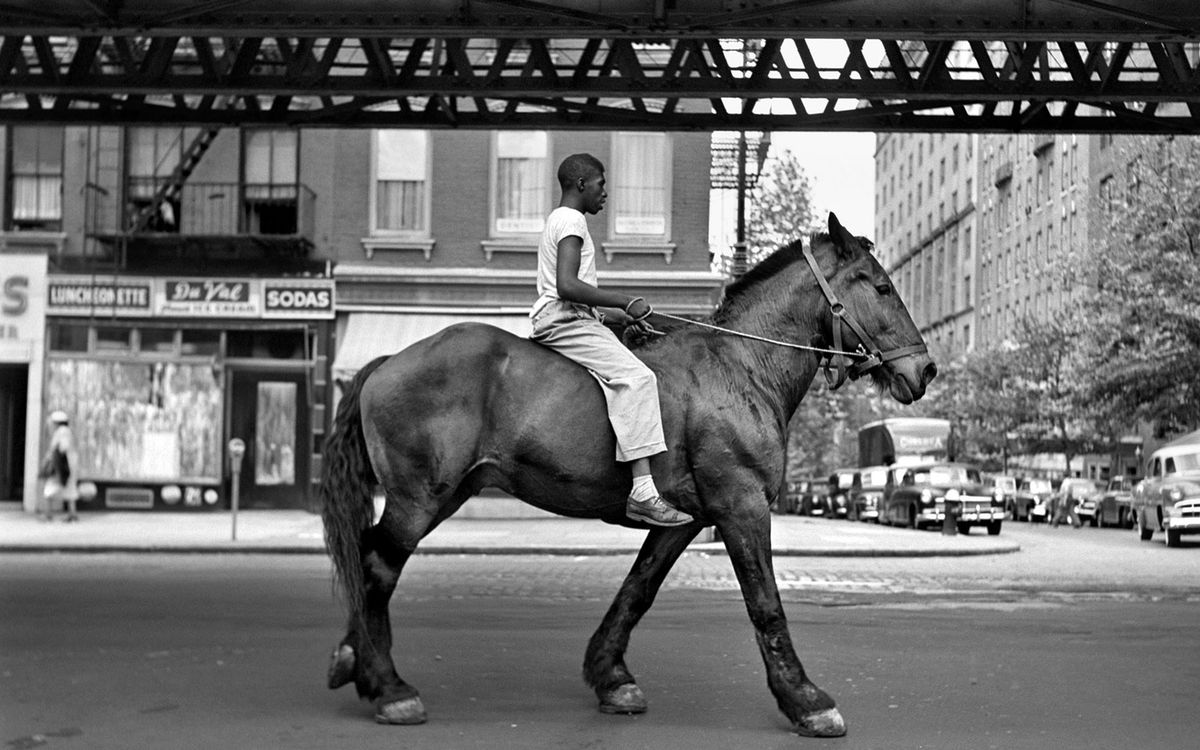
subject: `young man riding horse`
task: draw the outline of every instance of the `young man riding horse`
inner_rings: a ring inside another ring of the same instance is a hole
[[[616,461],[631,464],[633,486],[626,505],[628,518],[660,526],[681,526],[694,520],[691,516],[667,505],[659,494],[651,473],[649,457],[667,451],[663,435],[656,375],[604,325],[598,307],[608,308],[602,315],[622,325],[651,330],[645,322],[653,310],[645,300],[598,288],[594,246],[584,215],[601,212],[607,197],[604,164],[588,153],[568,156],[558,168],[558,179],[562,193],[559,206],[547,218],[538,251],[537,289],[538,297],[531,311],[533,329],[531,338],[587,368],[600,384],[608,407],[608,418],[617,439]]]

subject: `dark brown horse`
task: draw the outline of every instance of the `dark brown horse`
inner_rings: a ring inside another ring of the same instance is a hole
[[[807,346],[866,351],[850,373],[865,374],[903,404],[919,399],[936,372],[919,333],[868,242],[849,234],[831,213],[828,233],[815,235],[807,252],[799,241],[776,252],[727,289],[726,298],[708,323],[764,338],[800,341],[800,349],[683,325],[636,351],[658,376],[668,452],[652,458],[652,472],[667,501],[698,519],[683,528],[651,528],[632,568],[586,650],[583,673],[605,713],[640,713],[647,703],[623,659],[632,629],[650,606],[670,567],[704,526],[717,526],[738,578],[766,668],[769,688],[798,733],[840,737],[846,728],[832,698],[809,680],[793,648],[772,568],[769,507],[782,483],[786,426],[827,354]],[[560,514],[637,527],[625,517],[625,500],[631,484],[629,469],[615,462],[615,444],[600,387],[584,369],[547,348],[484,324],[456,324],[391,356],[378,358],[360,371],[342,399],[326,450],[322,488],[327,543],[349,606],[348,632],[335,650],[328,677],[331,689],[353,681],[360,695],[374,701],[377,722],[407,724],[427,718],[417,690],[399,678],[391,657],[392,635],[387,606],[405,564],[424,537],[483,487],[497,487],[535,506]],[[387,495],[381,519],[373,526],[372,491],[377,482]]]

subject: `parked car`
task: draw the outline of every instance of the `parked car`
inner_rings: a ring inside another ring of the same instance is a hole
[[[990,488],[993,497],[998,497],[1002,502],[1005,508],[1011,508],[1012,501],[1015,496],[1017,488],[1017,481],[1015,477],[1007,475],[996,475],[984,474],[984,484]]]
[[[1137,480],[1134,476],[1124,475],[1117,475],[1110,478],[1106,488],[1101,493],[1098,501],[1096,517],[1097,525],[1103,528],[1111,526],[1128,529],[1133,527],[1133,515],[1131,511],[1132,492]]]
[[[777,501],[772,509],[777,513],[793,515],[824,516],[827,511],[826,499],[828,494],[827,481],[812,477],[799,477],[786,482],[786,491]]]
[[[1164,531],[1167,547],[1179,546],[1181,536],[1187,534],[1200,534],[1200,429],[1165,445],[1152,453],[1146,463],[1145,479],[1136,485],[1132,494],[1132,508],[1135,526],[1142,540],[1150,540],[1155,531]]]
[[[828,489],[829,493],[828,500],[831,518],[848,518],[848,494],[853,484],[856,468],[842,468],[836,470],[829,478]]]
[[[1051,520],[1050,511],[1050,494],[1043,496],[1035,496],[1024,520],[1033,523],[1047,523]]]
[[[1070,477],[1064,479],[1055,493],[1052,497],[1051,508],[1056,509],[1060,507],[1062,502],[1075,503],[1075,509],[1081,523],[1096,526],[1097,509],[1099,496],[1101,489],[1100,483],[1094,480],[1084,478]]]
[[[1053,493],[1053,487],[1050,480],[1037,478],[1023,477],[1018,480],[1016,489],[1009,506],[1010,517],[1015,521],[1019,520],[1028,521],[1039,520],[1043,521],[1047,519],[1047,513],[1046,502]]]
[[[882,521],[893,525],[920,528],[932,525],[940,525],[944,520],[947,500],[959,502],[957,530],[965,535],[974,526],[985,526],[989,535],[999,535],[1005,514],[1002,500],[997,500],[988,486],[984,483],[979,469],[971,465],[951,462],[934,462],[906,467],[898,485],[885,495],[881,512]]]
[[[828,482],[824,480],[818,479],[805,480],[804,486],[800,495],[798,512],[802,515],[817,517],[826,517],[830,515]]]
[[[888,467],[882,466],[860,468],[856,473],[853,484],[849,494],[848,504],[849,508],[849,517],[853,520],[879,522],[879,506],[887,483]]]

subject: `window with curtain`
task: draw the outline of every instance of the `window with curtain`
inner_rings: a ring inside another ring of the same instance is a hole
[[[256,129],[245,132],[244,149],[244,177],[246,198],[256,200],[293,200],[297,197],[299,132],[292,130],[278,130]]]
[[[551,206],[551,195],[548,133],[544,131],[503,131],[496,134],[494,199],[495,213],[494,230],[498,233],[536,234],[542,231],[545,217]]]
[[[14,127],[11,131],[11,223],[14,229],[43,229],[56,230],[61,227],[62,211],[62,184],[64,131],[62,127]]]
[[[428,148],[429,138],[427,130],[376,130],[374,173],[374,204],[375,210],[374,231],[380,233],[398,233],[424,235],[428,233],[427,212],[429,155]]]
[[[613,205],[613,230],[615,235],[662,236],[667,234],[667,208],[670,191],[670,142],[665,133],[630,132],[614,134],[612,164],[609,169],[608,182]]]

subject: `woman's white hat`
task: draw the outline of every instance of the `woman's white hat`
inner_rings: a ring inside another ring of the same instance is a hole
[[[61,410],[54,410],[49,416],[50,421],[53,423],[65,423],[69,422],[68,414]]]

